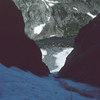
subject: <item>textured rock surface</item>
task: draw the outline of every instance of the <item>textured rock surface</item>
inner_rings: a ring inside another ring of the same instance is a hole
[[[90,84],[92,85],[99,86],[100,88],[100,77],[99,79],[100,73],[100,16],[99,14],[96,18],[89,22],[89,24],[88,24],[81,29],[80,30],[78,35],[75,40],[74,47],[74,49],[67,58],[64,67],[60,70],[59,75],[60,77],[67,78],[77,81],[81,82],[85,82]]]
[[[28,38],[24,33],[24,22],[21,13],[17,8],[14,3],[10,0],[0,0],[0,62],[5,65],[9,67],[14,66],[21,68],[21,69],[26,71],[30,71],[35,74],[41,76],[50,74],[49,73],[49,71],[47,67],[42,61],[42,56],[40,50],[36,44],[35,43],[35,42],[29,39]]]
[[[13,0],[20,10],[22,11],[24,19],[25,25],[25,31],[31,39],[35,39],[33,40],[47,38],[51,36],[55,35],[59,37],[66,36],[72,34],[77,34],[79,29],[86,24],[96,15],[100,12],[100,1],[98,0],[63,0]],[[38,26],[42,26],[44,30],[40,29],[41,31],[36,33],[34,29]],[[39,34],[40,33],[42,34]]]

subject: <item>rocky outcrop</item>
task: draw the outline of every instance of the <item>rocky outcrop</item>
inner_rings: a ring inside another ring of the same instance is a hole
[[[65,37],[69,35],[77,34],[79,29],[85,25],[96,15],[100,12],[100,4],[99,0],[64,0],[13,0],[19,9],[22,11],[24,19],[25,25],[25,31],[31,39],[37,40],[41,39],[48,38],[55,35],[55,36],[60,37],[64,36]],[[39,28],[41,29],[38,29]]]
[[[58,74],[59,74],[59,77],[68,78],[76,81],[88,83],[92,85],[99,86],[100,88],[100,77],[99,79],[100,73],[100,16],[99,14],[96,18],[91,21],[85,26],[81,29],[80,30],[78,36],[76,37],[74,45],[74,49],[66,59],[66,63],[65,64]]]
[[[37,75],[42,76],[47,75],[49,74],[49,70],[46,65],[42,62],[42,56],[40,50],[36,44],[35,43],[35,42],[29,39],[28,38],[24,33],[24,23],[23,18],[20,11],[17,8],[14,3],[10,0],[0,0],[0,62],[8,67],[15,66],[25,71],[29,71]]]

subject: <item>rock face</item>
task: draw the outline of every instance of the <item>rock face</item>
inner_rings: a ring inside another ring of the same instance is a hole
[[[35,42],[29,39],[28,38],[24,33],[24,23],[23,18],[20,11],[17,8],[14,3],[10,0],[0,0],[0,62],[8,67],[15,66],[25,71],[29,71],[35,74],[41,76],[50,74],[49,73],[49,71],[47,67],[42,61],[42,56],[40,50],[36,44],[35,43]]]
[[[67,58],[66,61],[65,65],[63,67],[58,74],[59,74],[59,77],[68,78],[76,81],[88,83],[92,85],[99,86],[100,88],[100,77],[99,79],[100,73],[100,16],[99,14],[96,18],[89,22],[89,24],[88,24],[81,29],[80,30],[78,35],[75,40],[74,47],[74,49]]]
[[[85,25],[96,15],[100,12],[100,1],[98,0],[63,0],[13,0],[19,9],[22,11],[25,24],[25,31],[31,39],[37,40],[41,39],[48,38],[55,35],[55,36],[60,37],[64,36],[65,38],[68,34],[69,35],[77,34],[79,29]],[[38,28],[40,28],[40,31],[38,31]]]

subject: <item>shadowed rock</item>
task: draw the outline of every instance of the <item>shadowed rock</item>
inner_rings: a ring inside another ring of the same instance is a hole
[[[14,3],[10,0],[0,0],[0,62],[8,67],[15,66],[25,71],[29,71],[35,74],[40,76],[47,75],[50,73],[47,67],[42,61],[42,55],[39,48],[38,47],[33,40],[30,40],[24,33],[24,23],[23,18],[21,13],[17,8]]]
[[[78,35],[75,40],[74,47],[74,49],[69,55],[66,59],[66,62],[62,69],[61,69],[59,73],[59,77],[68,78],[76,81],[88,83],[92,85],[99,86],[100,88],[100,77],[99,79],[100,73],[100,16],[99,14],[96,18],[89,22],[89,24],[88,24],[81,29],[80,30]]]

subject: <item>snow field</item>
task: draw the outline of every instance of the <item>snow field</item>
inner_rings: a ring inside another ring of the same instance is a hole
[[[77,88],[88,88],[82,85],[82,87],[77,83],[67,80],[59,79],[55,79],[52,74],[48,77],[39,77],[29,72],[25,72],[15,67],[9,68],[7,68],[1,64],[0,65],[0,100],[71,100],[72,97],[72,100],[100,100],[99,96],[97,94],[93,93],[95,96],[95,98],[88,98],[81,95],[79,93],[70,91],[65,89],[61,84],[61,81],[63,84],[63,82],[69,85],[75,86]],[[92,88],[91,86],[90,91],[94,90],[97,91],[97,88]],[[98,90],[100,93],[99,89]]]

